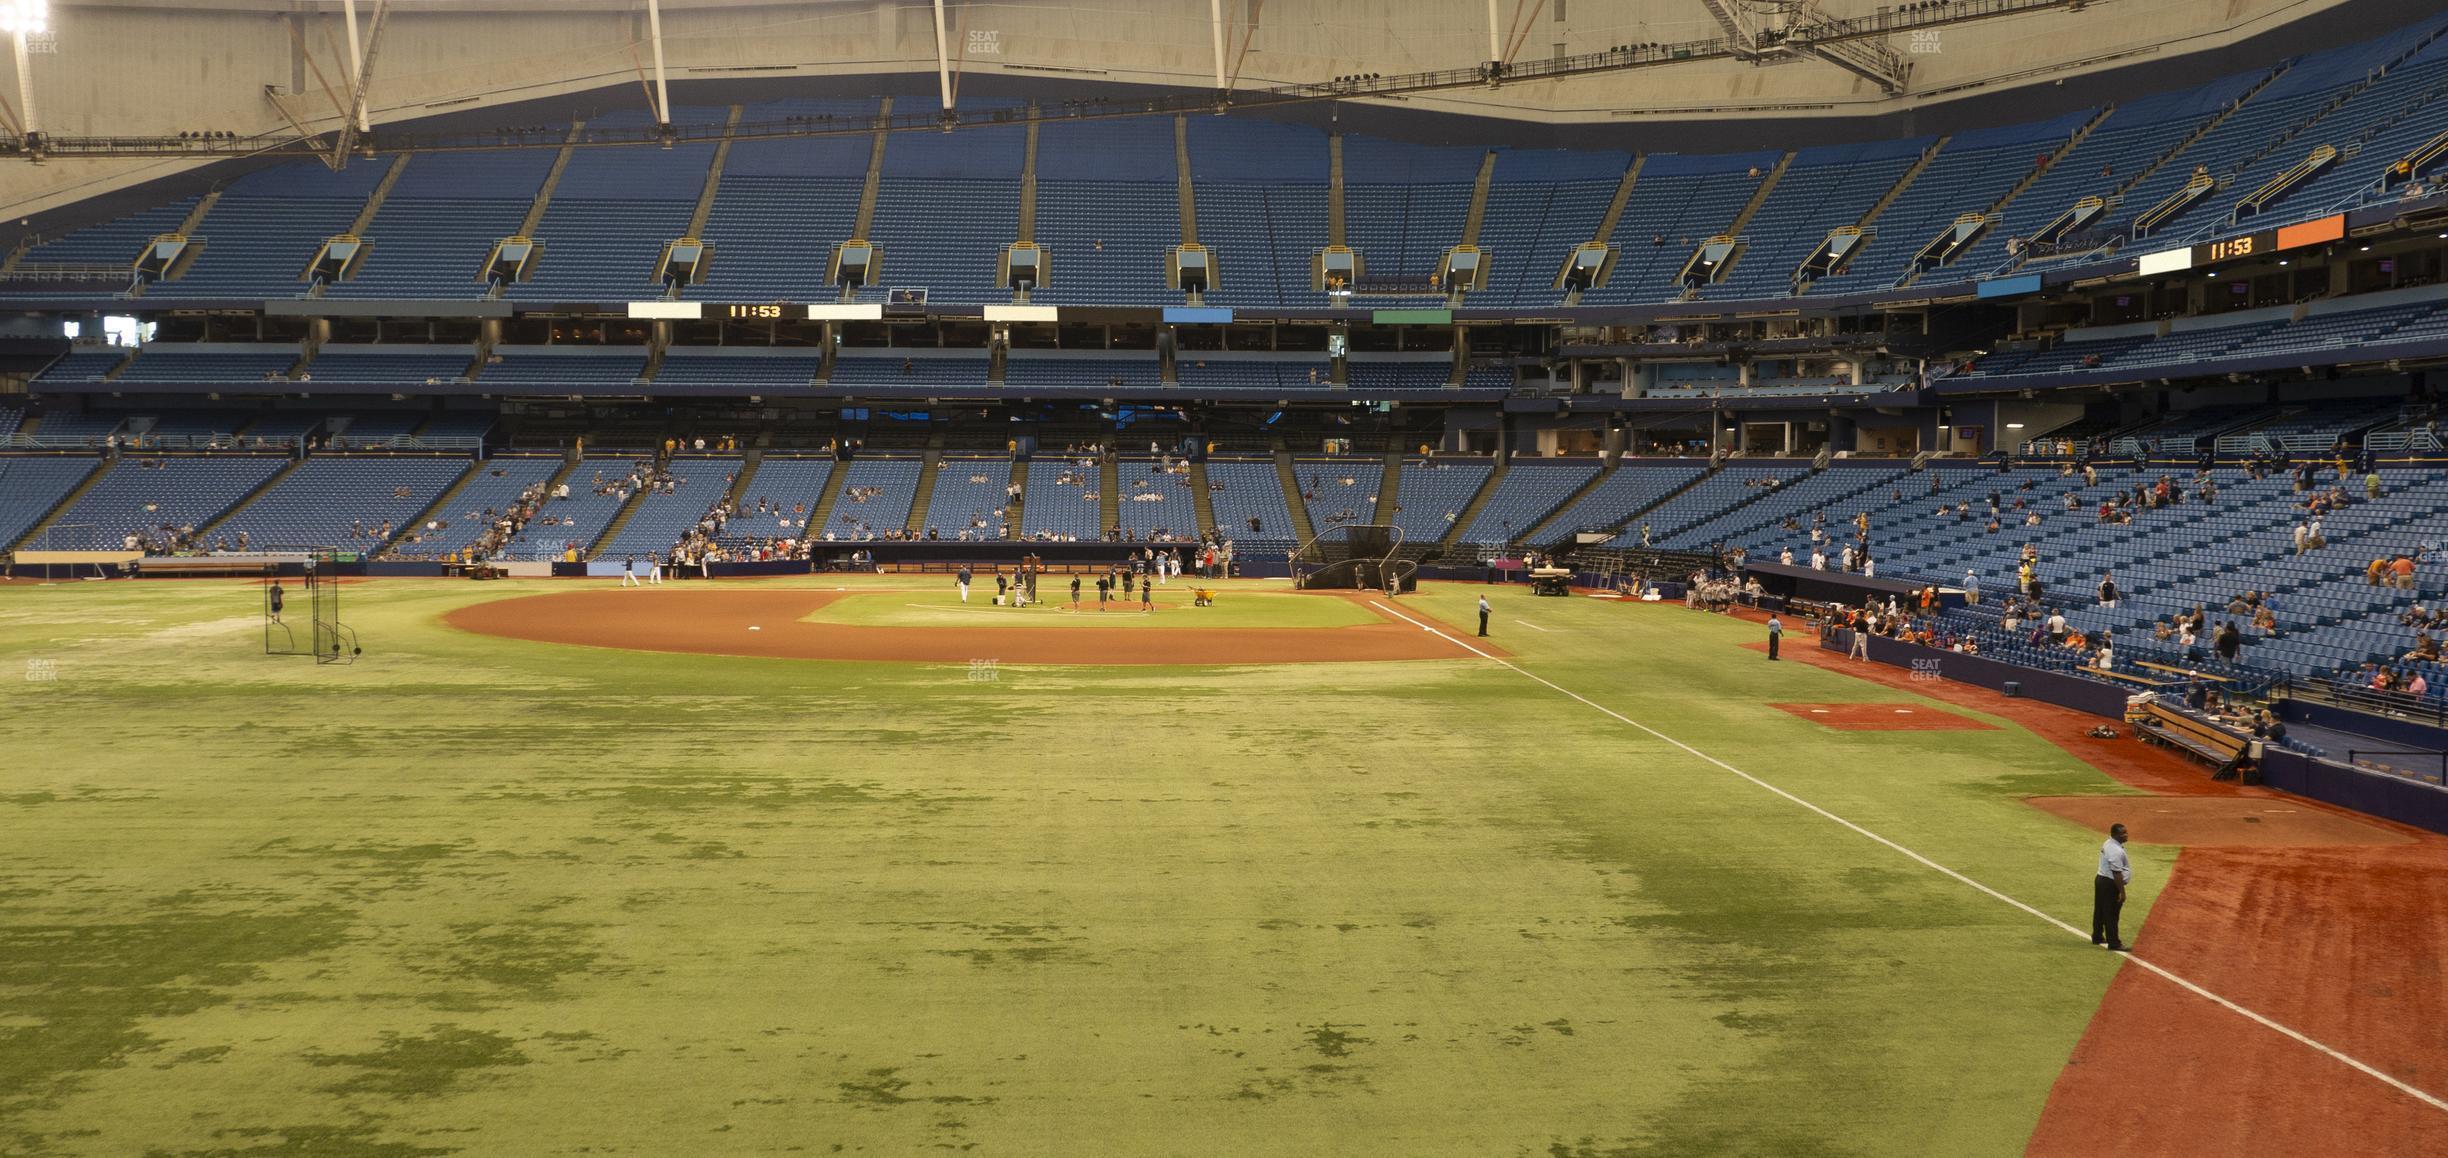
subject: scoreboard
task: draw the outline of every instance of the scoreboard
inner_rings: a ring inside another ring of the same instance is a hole
[[[851,304],[770,302],[764,303],[713,303],[665,301],[627,303],[627,316],[632,319],[744,322],[762,322],[828,320],[874,320],[883,318],[884,308],[880,303]]]
[[[2163,274],[2222,263],[2266,257],[2286,251],[2342,240],[2345,235],[2343,215],[2333,215],[2319,220],[2143,255],[2137,259],[2136,271],[2143,275]]]

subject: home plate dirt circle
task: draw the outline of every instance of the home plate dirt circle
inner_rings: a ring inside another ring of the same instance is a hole
[[[517,597],[470,605],[444,614],[445,624],[474,633],[538,642],[661,652],[807,659],[965,664],[982,657],[1013,665],[1241,665],[1471,658],[1470,652],[1438,634],[1387,617],[1379,624],[1317,628],[998,627],[985,629],[882,627],[806,622],[804,618],[840,597],[841,591],[730,588],[655,590],[615,588]],[[1483,653],[1505,654],[1481,643]]]

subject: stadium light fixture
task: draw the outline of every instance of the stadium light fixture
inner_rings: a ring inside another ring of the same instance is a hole
[[[0,0],[0,32],[11,34],[39,34],[48,30],[49,0]]]

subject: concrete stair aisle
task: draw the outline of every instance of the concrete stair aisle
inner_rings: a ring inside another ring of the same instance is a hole
[[[1120,509],[1118,456],[1109,450],[1101,456],[1100,471],[1100,509],[1101,531],[1109,534],[1118,530]]]
[[[0,543],[0,547],[14,548],[40,542],[42,537],[63,512],[72,509],[108,473],[117,460],[97,459],[85,477],[39,518],[13,543]]]
[[[1389,524],[1395,522],[1394,515],[1399,509],[1399,489],[1403,456],[1402,451],[1394,450],[1385,455],[1372,516],[1374,523]]]
[[[1609,534],[1619,534],[1635,525],[1648,513],[1661,507],[1700,485],[1717,474],[1720,468],[1712,468],[1653,501],[1640,507],[1623,518],[1602,527]],[[1762,492],[1749,497],[1725,510],[1732,510],[1756,501],[1770,492]],[[1712,512],[1710,518],[1726,511]]]
[[[261,496],[280,484],[306,461],[303,457],[293,457],[283,466],[224,510],[198,527],[194,538],[197,543],[208,542],[210,534],[221,525]]]
[[[1521,531],[1513,541],[1519,543],[1534,542],[1547,531],[1552,524],[1610,477],[1616,470],[1621,469],[1620,464],[1604,466],[1581,485],[1560,499],[1556,504]],[[1458,525],[1465,525],[1465,521],[1458,521]]]
[[[1311,543],[1317,535],[1309,515],[1306,501],[1299,486],[1289,450],[1278,443],[1273,453],[1279,480],[1295,531],[1297,543],[1305,545]]]
[[[584,120],[573,120],[571,128],[519,226],[514,236],[532,238],[542,219],[575,151],[584,126]],[[488,288],[487,299],[499,299],[509,289],[507,283]],[[482,365],[482,353],[480,349],[478,367]]]
[[[1027,498],[1026,483],[1028,471],[1026,461],[1014,455],[1010,474],[1009,485],[1014,488],[1006,506],[1005,529],[1004,537],[1008,539],[1021,538]]]
[[[864,239],[869,236],[880,191],[881,168],[890,134],[881,127],[892,115],[893,98],[888,96],[882,100],[879,113],[879,127],[874,136],[860,201],[852,232],[852,238]]]
[[[589,542],[585,555],[592,560],[602,548],[615,541],[627,523],[636,513],[653,490],[652,486],[644,486],[632,493],[596,538]]]
[[[939,436],[931,440],[922,460],[919,479],[913,495],[911,509],[903,529],[914,537],[922,535],[925,529],[925,520],[942,461],[942,440]]]
[[[397,526],[393,535],[375,548],[372,554],[379,556],[395,547],[402,539],[414,533],[427,522],[441,518],[460,494],[487,466],[484,459],[471,459],[469,466],[426,507]]]
[[[752,448],[744,452],[741,462],[733,483],[726,495],[726,499],[732,510],[736,512],[748,494],[751,483],[763,460],[764,450]]]
[[[1456,546],[1466,527],[1470,526],[1495,493],[1509,472],[1509,458],[1499,457],[1481,487],[1459,513],[1439,542],[1440,550],[1450,550]]]
[[[1188,463],[1189,478],[1193,494],[1193,504],[1199,531],[1203,534],[1213,534],[1217,529],[1210,486],[1204,460]]]
[[[830,517],[844,486],[844,477],[846,473],[846,462],[837,459],[828,474],[823,490],[808,517],[803,532],[805,536],[821,541],[829,523]]]
[[[161,280],[175,280],[184,275],[205,246],[194,242],[202,224],[222,195],[222,189],[214,188],[206,193],[183,219],[176,232],[191,240],[178,259],[162,272]],[[148,287],[148,283],[134,285],[128,291],[131,296],[141,296]]]

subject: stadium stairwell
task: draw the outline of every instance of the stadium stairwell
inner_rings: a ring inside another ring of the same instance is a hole
[[[1197,244],[1196,217],[1196,202],[1188,142],[1187,117],[1177,115],[1173,120],[1175,147],[1180,243],[1186,245]]]
[[[724,137],[717,143],[709,163],[704,185],[683,233],[684,237],[702,239],[717,198],[726,163],[733,144],[733,135],[743,115],[743,106],[734,103],[729,108]],[[708,246],[695,279],[702,281],[705,277],[704,266],[719,257]],[[686,286],[676,282],[666,287],[664,298],[677,301]],[[660,350],[650,359],[649,376],[661,364]]]
[[[1279,484],[1282,488],[1290,517],[1297,535],[1296,542],[1304,544],[1313,542],[1317,535],[1310,519],[1307,503],[1299,486],[1289,450],[1279,442],[1273,450]]]
[[[1690,480],[1630,512],[1619,520],[1602,525],[1602,529],[1611,536],[1623,533],[1635,525],[1643,516],[1662,507],[1717,475],[1722,470],[1722,466],[1713,466]],[[1746,506],[1774,492],[1762,490],[1749,495],[1737,503],[1709,512],[1701,517],[1701,521],[1717,517]],[[1669,536],[1683,529],[1678,526],[1660,529],[1664,534]],[[1570,549],[1574,544],[1566,542],[1551,548],[1555,550]],[[1532,541],[1532,535],[1524,534],[1524,541]],[[1558,513],[1568,509],[1560,507]]]
[[[1512,538],[1511,543],[1526,543],[1536,541],[1548,531],[1551,525],[1572,509],[1591,492],[1595,490],[1622,466],[1619,461],[1607,464],[1548,509]],[[1676,494],[1708,476],[1704,473],[1682,488],[1677,488]]]
[[[837,459],[828,474],[821,492],[805,524],[811,537],[821,540],[829,527],[832,512],[842,491],[846,474],[846,462]]]
[[[114,460],[96,459],[88,473],[28,527],[25,533],[11,543],[0,543],[0,548],[13,548],[40,541],[40,536],[44,534],[63,512],[73,509],[98,483],[111,470]]]
[[[343,232],[349,236],[363,238],[382,206],[408,166],[415,158],[415,154],[402,154],[388,167],[382,179],[370,193],[356,215]],[[307,295],[311,297],[322,297],[328,288],[329,282],[318,279],[308,288]],[[345,272],[352,275],[364,257],[362,251],[356,261],[348,263]],[[306,356],[311,358],[311,349]]]
[[[2074,132],[2056,149],[2049,154],[2047,164],[2033,167],[1991,204],[1980,211],[1984,220],[1979,233],[1966,240],[1965,244],[1932,268],[1943,268],[1952,263],[1956,256],[1969,252],[2000,219],[2004,209],[2045,173],[2054,169],[2082,144],[2084,140],[2114,113],[2114,105],[2103,105],[2095,111],[2093,116]],[[1928,270],[1915,267],[1895,283],[1898,288],[1910,287]]]
[[[1374,507],[1373,522],[1392,524],[1395,520],[1395,514],[1400,508],[1399,492],[1401,479],[1401,470],[1404,453],[1397,447],[1385,454]]]
[[[1734,239],[1734,247],[1710,274],[1710,281],[1722,281],[1741,260],[1747,249],[1742,238],[1742,233],[1774,191],[1796,158],[1796,152],[1789,149],[1761,179],[1753,193],[1734,218],[1718,235]],[[1694,300],[1698,295],[1698,287],[1687,287],[1681,296],[1683,300]]]
[[[744,452],[732,485],[726,493],[726,500],[735,512],[746,499],[751,482],[764,461],[764,448],[752,447]]]
[[[1328,137],[1329,155],[1328,210],[1327,233],[1329,246],[1347,246],[1346,231],[1345,190],[1342,136],[1337,132]]]
[[[1004,535],[1008,540],[1021,537],[1026,510],[1028,462],[1014,454],[1008,484],[1012,489],[1012,497],[1007,506]]]
[[[1895,202],[1935,161],[1953,139],[1951,135],[1941,136],[1922,152],[1918,158],[1876,202],[1854,223],[1855,227],[1868,231],[1881,214]]]
[[[2147,180],[2170,162],[2182,156],[2198,142],[2215,131],[2249,104],[2255,97],[2292,67],[2292,62],[2282,62],[2261,76],[2253,85],[2199,124],[2171,147],[2120,181],[2102,197],[2106,207],[2098,220],[2113,220],[2128,191]],[[2034,253],[2026,251],[1997,271],[2001,275],[2019,270],[2033,259]]]
[[[1200,534],[1213,534],[1217,529],[1211,491],[1204,459],[1198,459],[1187,464],[1192,488],[1194,510]]]
[[[486,468],[486,459],[472,458],[467,468],[442,490],[428,506],[397,525],[393,535],[375,547],[369,554],[379,555],[393,548],[404,538],[414,533],[428,522],[445,518],[452,503]]]
[[[1116,455],[1109,453],[1101,456],[1100,473],[1100,510],[1101,530],[1106,533],[1112,533],[1120,527],[1119,469]]]
[[[890,134],[880,126],[889,123],[894,102],[892,97],[886,96],[881,102],[878,115],[878,129],[874,135],[852,236],[858,239],[871,239],[876,207],[879,198],[884,158]]]
[[[617,540],[621,532],[653,493],[652,486],[642,486],[627,498],[595,538],[588,543],[585,554],[588,559],[596,558],[604,549]],[[670,460],[667,456],[663,461],[663,465],[670,466]]]
[[[190,239],[176,260],[162,272],[160,280],[167,281],[176,280],[183,275],[209,243],[209,239],[200,237],[197,232],[213,208],[221,198],[223,190],[217,186],[204,194],[177,227],[176,232]],[[139,281],[127,290],[130,296],[142,296],[151,283]]]
[[[1036,179],[1040,124],[1037,119],[1038,107],[1032,102],[1028,107],[1030,118],[1025,135],[1014,241],[1019,244],[1033,244],[1035,239],[1036,193]],[[993,379],[1000,381],[1000,347]]]
[[[1478,490],[1457,515],[1439,541],[1440,551],[1450,552],[1457,546],[1464,532],[1480,514],[1510,472],[1509,456],[1500,455],[1495,460],[1489,473]]]
[[[291,458],[278,470],[241,496],[229,506],[205,522],[198,525],[194,536],[197,542],[207,541],[210,533],[257,499],[277,486],[307,461],[303,456]],[[265,544],[265,548],[323,546],[328,544]]]
[[[1497,156],[1493,150],[1483,156],[1475,181],[1471,199],[1457,244],[1476,247],[1479,241]]]
[[[514,236],[533,237],[570,162],[585,124],[584,120],[573,120],[562,146],[538,188]],[[509,288],[507,282],[487,287],[487,299],[498,299],[504,296]],[[536,259],[543,258],[542,247],[538,246]],[[482,363],[482,351],[477,362]]]
[[[931,437],[922,458],[919,476],[915,486],[909,514],[903,529],[913,537],[922,535],[943,459],[943,437],[939,434]]]
[[[1614,236],[1646,162],[1648,154],[1635,154],[1622,174],[1610,202],[1587,243],[1606,247],[1611,255],[1614,249],[1608,240]],[[1565,290],[1561,305],[1577,305],[1585,291],[1579,287]],[[1563,287],[1564,272],[1560,269],[1555,275],[1554,286]],[[1602,268],[1599,275],[1602,279],[1608,271]],[[1606,265],[1613,265],[1611,256]]]

